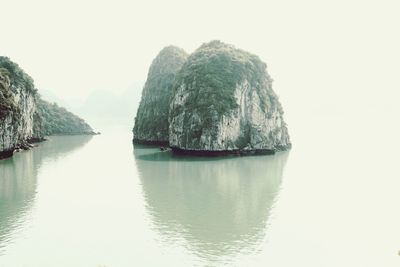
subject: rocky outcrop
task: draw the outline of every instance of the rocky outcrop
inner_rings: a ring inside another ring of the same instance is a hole
[[[34,87],[32,78],[20,69],[18,65],[14,63],[5,57],[0,57],[0,158],[11,156],[15,148],[28,147],[28,140],[35,138],[39,139],[42,138],[40,132],[34,132],[34,122],[36,111],[36,107],[37,91]]]
[[[142,96],[135,120],[133,131],[134,136],[133,141],[136,143],[150,143],[157,144],[168,143],[168,136],[169,126],[168,121],[169,107],[173,83],[174,83],[176,74],[187,59],[187,54],[183,49],[172,46],[168,46],[161,50],[161,51],[153,61],[149,70],[147,80],[142,92]]]
[[[0,56],[0,159],[12,156],[14,151],[20,149],[28,149],[32,147],[31,143],[41,141],[45,135],[60,134],[82,134],[93,133],[90,127],[79,118],[63,109],[52,107],[52,105],[41,100],[36,88],[34,86],[33,79],[22,70],[16,63],[12,62],[9,58]]]
[[[179,153],[217,155],[229,153],[246,154],[263,154],[272,153],[276,151],[289,149],[291,145],[286,124],[283,119],[283,110],[277,96],[272,89],[272,80],[266,70],[266,65],[257,56],[218,41],[213,41],[203,45],[190,56],[177,75],[176,82],[170,106],[169,119],[169,143],[173,150]]]

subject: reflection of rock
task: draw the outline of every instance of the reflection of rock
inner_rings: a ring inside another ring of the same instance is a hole
[[[47,158],[56,158],[72,151],[80,147],[89,141],[93,137],[89,136],[70,136],[66,137],[51,137],[50,140],[31,150],[15,154],[14,157],[0,162],[0,256],[1,254],[1,247],[8,243],[10,238],[14,231],[18,229],[23,221],[27,212],[31,210],[35,196],[37,184],[37,175],[42,162]]]
[[[216,257],[228,256],[235,252],[251,249],[264,237],[266,225],[270,210],[281,183],[282,172],[289,152],[280,152],[273,156],[251,157],[236,157],[210,160],[209,158],[188,158],[171,156],[170,152],[159,152],[156,148],[151,149],[139,146],[135,146],[134,152],[143,187],[144,195],[155,225],[165,238],[172,239],[183,236],[199,256]]]

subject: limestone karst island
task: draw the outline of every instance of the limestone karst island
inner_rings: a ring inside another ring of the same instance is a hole
[[[33,147],[33,143],[43,141],[45,136],[52,135],[66,135],[95,134],[91,127],[82,119],[54,103],[49,103],[41,99],[39,92],[34,86],[33,79],[20,68],[17,64],[6,57],[0,57],[0,159],[11,157],[15,151],[25,150]]]
[[[154,60],[150,67],[135,120],[133,142],[144,144],[163,144],[169,146],[175,153],[191,155],[262,154],[271,154],[275,152],[289,149],[291,144],[286,123],[283,118],[283,109],[276,94],[272,88],[272,79],[267,72],[265,63],[260,60],[257,56],[219,41],[212,41],[202,45],[190,55],[180,48],[171,46],[164,48]]]

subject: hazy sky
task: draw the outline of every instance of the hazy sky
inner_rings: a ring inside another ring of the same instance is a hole
[[[15,61],[33,77],[38,88],[48,90],[65,99],[74,98],[85,98],[91,91],[100,89],[121,92],[136,81],[145,81],[148,68],[152,60],[163,47],[171,44],[179,46],[190,52],[203,43],[214,39],[218,39],[259,55],[268,65],[268,70],[275,81],[273,86],[288,109],[295,107],[300,98],[315,99],[314,105],[335,105],[333,99],[343,99],[342,105],[353,103],[354,99],[367,102],[366,107],[379,99],[379,103],[394,104],[399,88],[398,76],[400,59],[399,52],[400,43],[398,29],[400,22],[398,1],[249,1],[219,1],[213,0],[191,1],[187,0],[157,1],[117,1],[47,1],[43,0],[29,1],[1,1],[1,30],[0,53]]]

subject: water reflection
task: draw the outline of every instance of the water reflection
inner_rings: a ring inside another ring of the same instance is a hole
[[[218,158],[194,158],[176,157],[167,152],[161,152],[156,148],[152,148],[141,146],[135,146],[134,153],[148,209],[155,227],[162,235],[165,242],[173,243],[183,239],[192,253],[207,261],[216,261],[230,258],[241,253],[248,253],[254,250],[256,246],[265,236],[266,227],[271,208],[280,186],[284,166],[288,156],[287,152],[269,156]]]
[[[41,165],[48,159],[56,160],[62,157],[87,143],[93,136],[70,136],[68,137],[58,136],[52,137],[47,141],[42,143],[37,147],[29,151],[20,152],[15,154],[12,158],[0,161],[0,256],[2,253],[2,248],[11,242],[13,236],[22,226],[26,220],[26,216],[32,208],[35,198],[37,183],[37,176]]]

